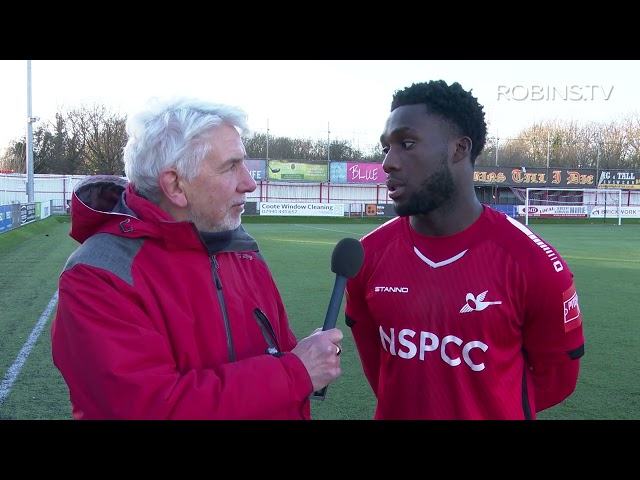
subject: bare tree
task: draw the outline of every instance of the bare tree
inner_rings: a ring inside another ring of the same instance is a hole
[[[640,167],[640,117],[634,115],[618,121],[606,123],[597,123],[593,122],[582,124],[573,121],[569,122],[549,121],[538,123],[522,131],[516,138],[502,141],[499,148],[500,165],[542,167],[546,166],[568,168],[610,168],[619,169]]]
[[[640,114],[635,114],[607,123],[586,123],[552,121],[538,122],[523,130],[514,138],[488,138],[483,152],[475,162],[480,166],[514,166],[611,169],[640,169]],[[126,143],[126,116],[110,110],[103,105],[95,104],[57,113],[53,123],[43,121],[34,132],[34,173],[83,174],[124,174],[123,148]],[[248,158],[265,158],[319,162],[334,161],[373,162],[380,163],[384,157],[379,145],[373,144],[362,150],[347,140],[335,139],[328,144],[329,139],[307,139],[284,137],[269,137],[265,134],[257,133],[244,140]],[[0,169],[26,172],[26,138],[11,141],[0,159]]]
[[[9,144],[0,160],[0,169],[12,172],[22,173],[26,173],[26,145],[24,139],[20,140],[13,140],[9,142]]]
[[[84,174],[107,174],[124,175],[124,168],[123,149],[127,141],[126,128],[126,116],[108,110],[104,105],[95,104],[91,106],[84,105],[69,111],[66,116],[66,120],[68,135],[76,140],[76,145],[82,145],[82,162],[77,173]]]
[[[622,168],[636,169],[640,168],[640,115],[636,114],[625,117],[620,123],[622,143],[620,164]]]
[[[482,153],[476,158],[475,165],[480,166],[488,166],[497,165],[498,159],[496,153],[499,143],[499,139],[492,137],[488,137],[486,141],[485,146]]]
[[[78,139],[73,133],[67,131],[65,118],[57,112],[54,125],[45,121],[40,128],[34,132],[34,173],[63,174],[76,173],[81,165],[84,148],[82,143],[82,139]]]

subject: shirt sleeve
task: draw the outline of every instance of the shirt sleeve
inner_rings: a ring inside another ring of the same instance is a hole
[[[360,272],[356,277],[348,279],[345,294],[345,316],[346,323],[351,329],[361,362],[364,373],[375,395],[377,396],[380,362],[381,346],[379,332],[374,320],[369,313],[366,303],[363,272],[366,268],[361,268]]]
[[[532,265],[527,288],[524,329],[524,347],[534,391],[536,411],[544,410],[565,400],[575,389],[577,383],[581,358],[584,352],[584,340],[582,322],[582,314],[579,304],[579,298],[569,266],[558,255],[558,260],[552,263],[545,257],[536,265]]]

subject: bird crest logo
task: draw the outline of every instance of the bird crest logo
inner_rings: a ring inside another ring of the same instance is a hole
[[[488,307],[492,305],[500,305],[503,301],[486,301],[484,300],[489,290],[486,290],[475,297],[472,293],[467,293],[466,298],[466,302],[464,306],[460,309],[459,313],[468,313],[474,311],[483,311]]]

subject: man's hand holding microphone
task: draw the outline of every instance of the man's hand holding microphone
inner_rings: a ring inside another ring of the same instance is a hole
[[[314,391],[311,395],[311,399],[324,400],[326,393],[327,386],[341,375],[340,361],[341,347],[339,342],[343,339],[343,333],[336,327],[337,319],[345,290],[347,279],[355,276],[359,271],[362,265],[364,257],[363,247],[359,240],[347,237],[338,242],[333,251],[331,261],[331,269],[336,275],[333,289],[322,329],[318,328],[309,336],[301,340],[291,352],[299,357],[307,369],[313,384]]]
[[[324,331],[319,327],[309,336],[302,339],[291,352],[298,356],[305,366],[308,372],[312,382],[314,391],[320,390],[338,378],[341,374],[340,361],[340,356],[341,348],[339,344],[343,337],[342,331],[337,328],[332,328],[328,330]]]

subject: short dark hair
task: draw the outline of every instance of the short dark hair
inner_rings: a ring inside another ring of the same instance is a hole
[[[470,154],[472,165],[477,157],[483,150],[486,142],[487,129],[483,107],[472,94],[472,90],[466,91],[457,81],[449,85],[444,80],[434,80],[434,81],[415,83],[394,93],[391,105],[391,112],[400,106],[418,104],[426,104],[429,113],[439,116],[455,125],[463,135],[468,136],[472,141],[472,148]]]

